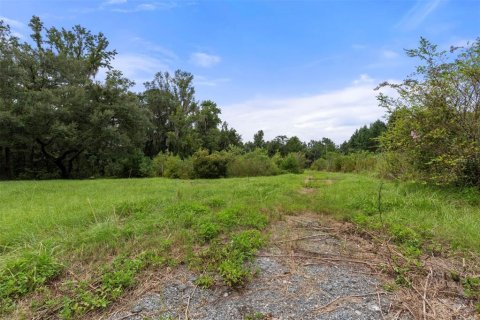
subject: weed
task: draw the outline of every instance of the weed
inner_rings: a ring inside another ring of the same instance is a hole
[[[462,284],[464,289],[465,295],[466,296],[470,298],[473,298],[480,299],[480,277],[468,277],[468,276],[463,279]]]
[[[383,283],[382,287],[385,291],[389,292],[393,292],[398,289],[399,285],[395,282],[389,282],[384,284]]]
[[[242,285],[248,279],[251,274],[249,269],[245,267],[243,261],[239,259],[231,258],[220,263],[218,270],[224,281],[228,286],[235,287]]]
[[[207,242],[213,239],[218,236],[220,232],[220,228],[216,223],[210,222],[204,222],[198,226],[197,231],[198,234],[203,241]]]
[[[266,319],[266,316],[260,312],[256,312],[252,314],[248,314],[243,317],[244,320],[259,320]]]
[[[62,267],[54,258],[52,252],[43,249],[38,252],[30,252],[26,253],[21,257],[7,264],[5,268],[0,274],[0,313],[7,311],[12,308],[15,300],[34,290],[49,281],[52,280],[60,274]]]
[[[195,284],[202,288],[206,289],[210,288],[215,284],[215,280],[214,279],[211,275],[206,274],[200,276],[195,280]]]

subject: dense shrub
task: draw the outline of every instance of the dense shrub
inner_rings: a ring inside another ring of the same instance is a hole
[[[279,165],[280,169],[290,173],[302,173],[304,170],[306,161],[303,153],[289,153],[288,155],[280,160],[279,161]]]
[[[379,155],[367,152],[359,152],[346,155],[335,153],[331,153],[326,156],[326,158],[322,158],[317,160],[311,165],[311,169],[322,171],[343,172],[357,172],[376,171],[378,162]]]
[[[191,159],[186,159],[182,160],[179,156],[168,156],[165,161],[163,168],[163,177],[182,179],[190,179],[194,177],[193,166]]]
[[[141,151],[137,149],[130,155],[120,159],[119,161],[112,161],[108,163],[105,167],[105,175],[112,177],[147,177],[153,174],[152,160],[144,155]]]
[[[398,178],[406,180],[416,180],[420,177],[420,173],[416,171],[414,167],[405,154],[398,152],[385,152],[379,155],[376,170],[380,177],[387,178]]]
[[[194,177],[199,178],[219,178],[227,176],[227,167],[230,157],[227,152],[214,152],[210,154],[207,150],[199,150],[194,154],[192,158],[193,168]]]
[[[387,130],[380,139],[383,150],[399,154],[419,172],[422,180],[439,184],[480,185],[480,123],[478,115],[480,114],[480,97],[478,93],[480,69],[480,39],[459,47],[453,47],[448,51],[443,51],[422,37],[417,49],[406,50],[407,55],[418,59],[420,63],[416,68],[416,72],[412,73],[400,84],[383,83],[379,86],[396,90],[396,95],[390,97],[380,94],[378,98],[380,105],[387,109],[389,117]],[[396,162],[388,165],[397,166]]]
[[[231,159],[228,165],[227,170],[227,175],[231,177],[264,176],[275,175],[279,173],[279,169],[273,160],[267,155],[266,151],[259,149],[255,149],[257,150],[241,155],[237,155]]]

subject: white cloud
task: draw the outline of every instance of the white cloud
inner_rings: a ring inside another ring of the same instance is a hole
[[[214,79],[205,76],[197,75],[194,77],[194,81],[195,85],[201,86],[205,86],[214,87],[224,83],[230,82],[230,79],[228,78],[212,78]]]
[[[171,62],[177,61],[179,59],[176,53],[171,50],[167,48],[139,37],[133,37],[130,41],[134,44],[136,48],[151,55],[160,55],[163,60]]]
[[[3,20],[5,24],[9,25],[10,26],[12,35],[21,39],[22,39],[26,38],[22,31],[27,31],[27,25],[23,23],[20,21],[12,19],[2,16],[0,16],[0,20]]]
[[[396,52],[391,50],[384,50],[381,52],[382,56],[383,57],[387,59],[394,59],[398,57],[400,55]]]
[[[168,65],[164,63],[164,61],[147,55],[132,53],[129,54],[117,54],[115,58],[112,62],[112,66],[116,69],[121,71],[126,78],[135,81],[134,91],[140,91],[144,90],[143,82],[151,81],[156,73],[160,71],[171,71]],[[103,81],[105,78],[107,69],[101,69],[96,77],[96,79]]]
[[[409,30],[413,30],[418,26],[432,13],[436,10],[439,5],[449,0],[417,0],[415,5],[406,13],[396,26],[398,28]]]
[[[197,66],[204,67],[206,68],[211,67],[217,64],[221,61],[220,57],[216,55],[211,55],[206,53],[200,52],[196,52],[190,55],[190,62]]]
[[[156,5],[149,3],[145,3],[137,6],[136,9],[139,11],[151,11],[156,9]]]
[[[372,122],[384,116],[384,110],[379,107],[376,98],[377,92],[373,90],[375,86],[375,80],[366,75],[362,75],[349,86],[334,91],[301,97],[290,97],[282,99],[255,99],[226,106],[222,108],[223,118],[243,136],[245,140],[251,140],[254,133],[260,130],[264,130],[266,139],[271,139],[278,135],[296,136],[305,141],[312,139],[318,140],[325,136],[333,139],[336,143],[340,143],[349,138],[354,131],[361,126]]]
[[[154,2],[142,3],[137,5],[133,7],[125,8],[126,7],[120,8],[113,8],[112,11],[122,13],[132,13],[148,11],[153,11],[159,9],[164,9],[162,10],[170,9],[174,8],[178,6],[178,3],[175,1],[165,1],[161,2]]]
[[[15,28],[22,29],[26,28],[26,25],[23,23],[17,20],[12,19],[2,16],[0,16],[0,20],[2,20],[8,25],[12,28]]]
[[[109,0],[107,1],[103,4],[109,5],[113,5],[126,3],[128,1],[126,0]]]

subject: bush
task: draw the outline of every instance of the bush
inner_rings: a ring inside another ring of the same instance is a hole
[[[179,156],[168,156],[165,161],[163,169],[163,175],[164,177],[180,179],[190,179],[194,177],[193,166],[191,159],[186,159],[182,160]]]
[[[311,165],[310,169],[320,171],[326,171],[327,169],[327,164],[328,166],[327,160],[323,158],[318,158],[320,159],[315,160]]]
[[[291,153],[286,156],[286,157],[282,159],[280,163],[280,167],[281,169],[291,173],[303,173],[306,161],[303,153]]]
[[[207,179],[226,177],[227,175],[227,166],[229,161],[229,157],[227,153],[223,152],[214,152],[210,155],[207,150],[199,150],[192,156],[193,162],[193,170],[195,178],[209,178]]]
[[[165,166],[166,168],[166,162],[169,156],[168,154],[160,152],[153,158],[152,163],[152,173],[154,176],[158,176],[160,177],[164,176]]]
[[[374,172],[377,168],[378,160],[379,156],[377,154],[366,152],[359,152],[345,155],[337,153],[331,153],[326,156],[326,158],[322,158],[317,160],[312,164],[311,169],[322,171],[341,172]]]
[[[243,177],[262,176],[266,176],[275,175],[279,173],[279,169],[272,159],[268,157],[266,151],[260,149],[256,149],[255,151],[241,155],[237,155],[228,163],[227,170],[227,176],[232,177]]]
[[[408,180],[415,180],[419,177],[419,173],[415,170],[407,156],[405,154],[398,152],[385,152],[379,155],[377,166],[377,171],[381,178],[400,178]]]
[[[124,158],[122,158],[117,161],[113,161],[107,164],[105,168],[105,175],[113,177],[145,177],[152,176],[153,174],[152,160],[144,155],[140,150],[136,149],[132,154]]]

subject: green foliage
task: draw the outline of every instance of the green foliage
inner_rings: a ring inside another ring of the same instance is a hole
[[[148,265],[152,256],[148,254],[143,254],[136,258],[118,257],[109,265],[103,266],[100,276],[100,286],[95,288],[90,285],[88,281],[75,282],[69,283],[67,287],[69,292],[67,296],[63,298],[62,307],[59,314],[65,319],[71,319],[84,314],[92,310],[101,308],[105,308],[112,302],[119,298],[125,289],[132,287],[135,283],[135,276]]]
[[[379,139],[382,133],[386,131],[386,124],[379,120],[377,120],[368,126],[364,126],[356,130],[349,140],[344,142],[340,147],[340,149],[343,153],[358,152],[364,151],[367,152],[375,152],[379,151],[380,147]]]
[[[267,316],[263,314],[260,312],[256,312],[254,313],[245,315],[244,318],[244,320],[260,320],[267,319],[269,318],[268,314]]]
[[[416,72],[403,81],[400,85],[385,83],[379,86],[393,88],[398,94],[397,99],[380,94],[378,98],[381,105],[389,111],[388,129],[381,139],[384,149],[401,155],[414,169],[422,180],[440,184],[480,185],[480,124],[478,120],[480,97],[476,92],[479,86],[480,64],[480,38],[462,48],[452,48],[449,53],[445,51],[439,51],[436,46],[421,37],[419,48],[406,51],[410,57],[418,58],[422,64],[416,68]]]
[[[219,226],[215,223],[211,222],[204,222],[199,225],[198,228],[197,232],[200,237],[203,241],[209,241],[217,237],[219,234],[221,230]]]
[[[462,284],[464,288],[466,296],[469,297],[476,297],[480,298],[480,278],[478,277],[466,277],[462,280]]]
[[[215,283],[215,282],[214,278],[211,275],[205,274],[200,276],[195,280],[195,284],[204,289],[208,289],[212,287]]]
[[[0,272],[0,314],[13,306],[15,300],[32,291],[59,276],[62,266],[56,261],[51,253],[44,249],[39,252],[27,252],[21,257],[8,263]]]
[[[289,153],[286,157],[281,159],[279,162],[279,167],[283,170],[290,173],[303,173],[305,166],[305,157],[303,153],[297,153],[299,152],[295,153]]]
[[[57,310],[63,310],[64,318],[75,317],[94,309],[108,307],[119,295],[134,287],[140,271],[159,266],[185,264],[201,274],[217,278],[233,286],[243,285],[255,271],[251,262],[256,252],[265,242],[266,236],[262,233],[269,223],[288,213],[307,212],[329,213],[337,218],[350,219],[368,229],[379,229],[382,225],[377,210],[378,189],[381,181],[373,176],[309,171],[303,175],[294,174],[265,177],[186,181],[159,178],[143,179],[104,179],[69,181],[35,181],[1,182],[0,194],[2,223],[0,227],[1,272],[0,283],[10,275],[6,268],[42,243],[56,248],[54,260],[65,266],[66,270],[48,279],[56,279],[55,286],[50,287],[49,280],[35,286],[35,294],[25,296],[21,299],[39,299],[32,305],[31,316],[38,316],[38,312],[47,310],[55,317],[59,317]],[[395,181],[383,181],[382,208],[386,231],[402,249],[402,253],[413,262],[408,267],[414,267],[419,252],[438,250],[439,244],[477,253],[480,246],[478,206],[479,192],[474,188],[463,190]],[[304,186],[307,176],[318,191],[307,195],[297,192]],[[403,269],[397,269],[397,283],[408,285],[408,275]],[[18,298],[11,298],[8,309],[12,309]],[[26,272],[33,270],[25,267]]]
[[[257,149],[252,152],[247,153],[242,155],[237,155],[228,163],[227,174],[230,177],[243,177],[264,176],[275,175],[279,173],[277,166],[271,158],[269,158],[265,151],[261,149]]]
[[[375,172],[377,168],[378,160],[379,156],[375,154],[367,152],[357,152],[344,155],[346,154],[334,153],[329,153],[325,158],[321,158],[312,163],[311,168],[312,169],[320,171],[343,172],[354,172],[358,173],[363,172]]]
[[[211,154],[206,150],[199,150],[192,156],[193,168],[194,176],[198,178],[217,178],[226,177],[227,173],[227,166],[230,159],[229,155],[224,152],[215,152]]]
[[[6,90],[0,90],[0,150],[0,160],[5,167],[7,177],[48,177],[59,176],[63,178],[103,175],[105,169],[110,163],[126,157],[142,146],[146,128],[149,123],[146,111],[140,106],[137,96],[129,91],[133,83],[122,76],[121,72],[112,69],[111,62],[117,52],[108,49],[109,42],[102,33],[94,34],[79,25],[69,29],[45,28],[41,19],[35,16],[30,21],[31,35],[32,41],[22,43],[12,36],[8,28],[0,27],[0,74],[4,75],[4,81],[14,84]],[[102,68],[107,69],[107,75],[104,82],[95,81],[94,76]],[[6,71],[10,68],[16,72]]]
[[[243,265],[243,261],[237,258],[233,258],[222,261],[219,266],[218,270],[225,284],[232,287],[236,287],[244,284],[251,274],[249,269]]]
[[[189,159],[182,159],[178,156],[168,156],[165,162],[163,169],[163,176],[165,177],[179,179],[190,179],[194,177],[193,162]]]
[[[251,277],[251,271],[249,267],[245,265],[245,262],[253,258],[254,253],[264,244],[265,239],[258,230],[246,230],[233,236],[231,240],[223,249],[221,255],[222,258],[218,268],[219,273],[226,284],[233,287],[242,285]]]

